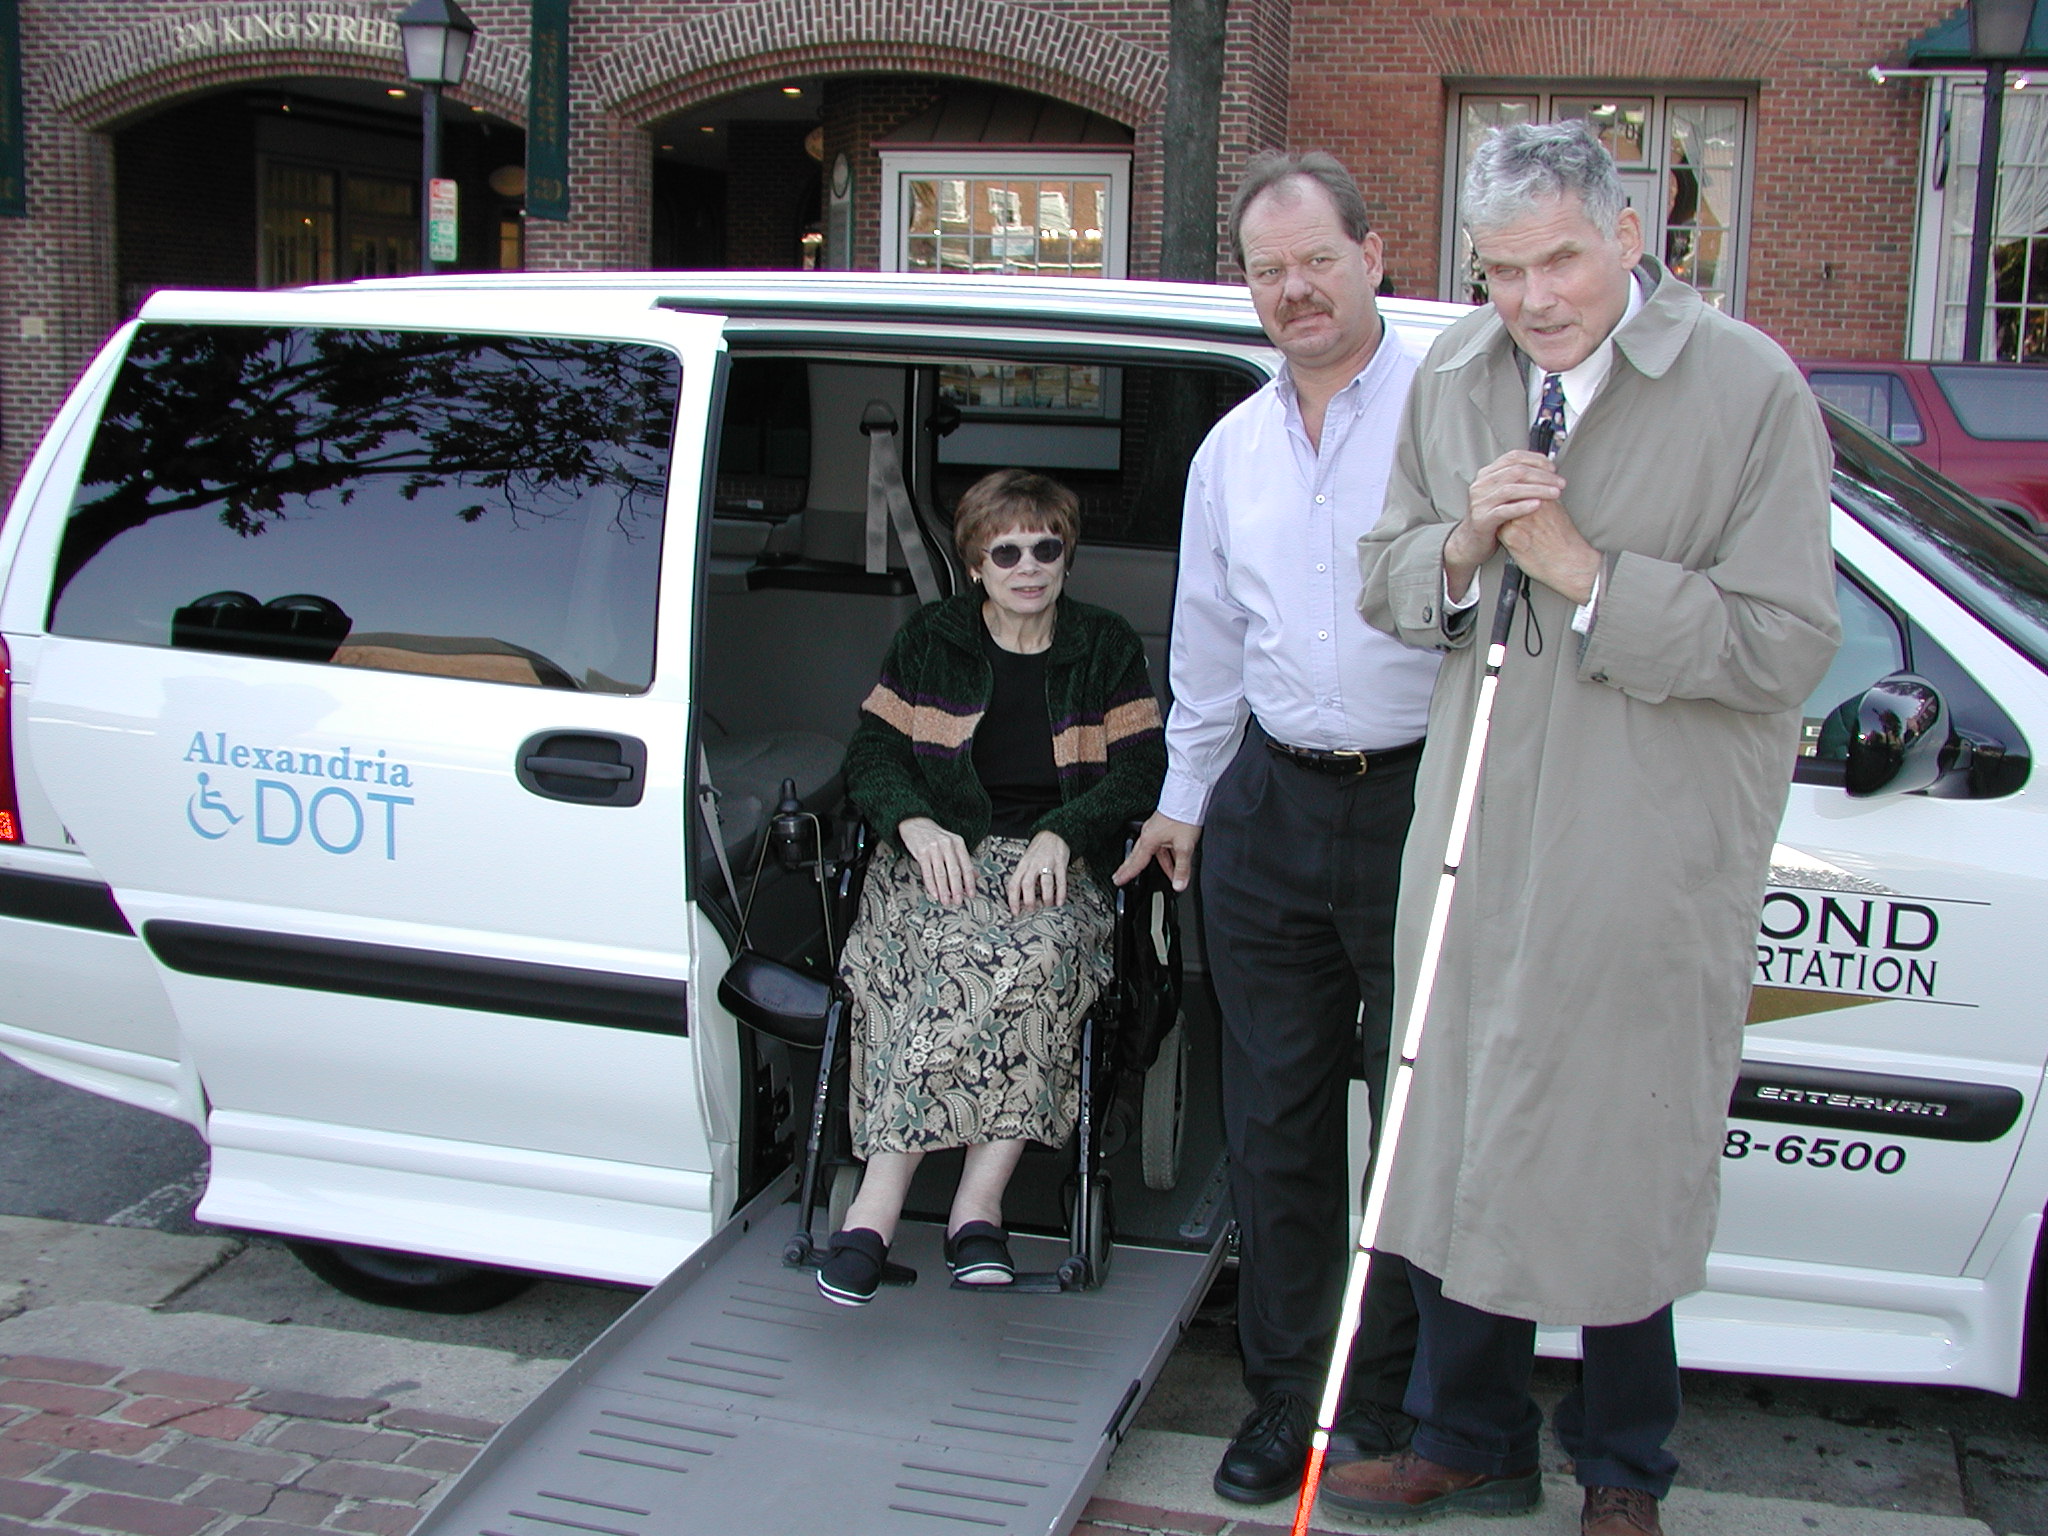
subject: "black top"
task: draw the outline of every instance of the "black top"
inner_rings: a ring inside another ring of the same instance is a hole
[[[1059,782],[1052,749],[1052,730],[1047,701],[1047,653],[1017,654],[1000,647],[983,622],[980,646],[993,671],[993,693],[973,736],[972,757],[976,774],[991,800],[991,835],[1028,838],[1037,822],[1060,803]]]

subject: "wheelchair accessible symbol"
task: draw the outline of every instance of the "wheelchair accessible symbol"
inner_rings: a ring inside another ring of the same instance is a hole
[[[188,799],[187,822],[198,835],[209,840],[219,840],[244,818],[232,811],[218,791],[212,788],[209,774],[202,772],[197,775],[198,791]],[[203,825],[201,817],[209,818],[209,823]],[[209,831],[209,825],[218,829]]]

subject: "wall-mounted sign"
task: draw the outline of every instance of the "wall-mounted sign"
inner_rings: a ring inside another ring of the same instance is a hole
[[[458,203],[457,183],[454,179],[435,177],[430,182],[429,213],[429,260],[433,262],[452,262],[457,259],[458,249],[457,231]]]
[[[0,0],[0,216],[22,217],[27,215],[26,166],[19,31],[18,0]]]
[[[527,139],[526,211],[529,218],[565,220],[570,217],[569,170],[569,106],[568,93],[570,0],[532,0]]]
[[[357,8],[278,5],[225,8],[174,20],[173,48],[182,52],[201,52],[248,46],[345,46],[398,53],[401,41],[394,20],[364,14]]]

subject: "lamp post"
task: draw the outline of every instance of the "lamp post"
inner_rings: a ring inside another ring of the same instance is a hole
[[[432,253],[432,197],[439,170],[441,90],[460,85],[465,76],[470,48],[476,28],[453,0],[414,0],[398,18],[408,79],[421,87],[423,149],[420,195],[420,271],[430,273],[436,268]]]
[[[1994,236],[2004,97],[2008,67],[2025,54],[2036,0],[1969,0],[1970,58],[1986,67],[1962,357],[1971,361],[1982,359],[1992,248]]]

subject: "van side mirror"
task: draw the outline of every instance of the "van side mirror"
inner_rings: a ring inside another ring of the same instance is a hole
[[[1933,684],[1914,673],[1898,672],[1879,680],[1853,701],[1854,726],[1848,744],[1844,787],[1854,799],[1930,790],[1947,780],[1968,777],[1980,744],[1954,731],[1945,700]]]

